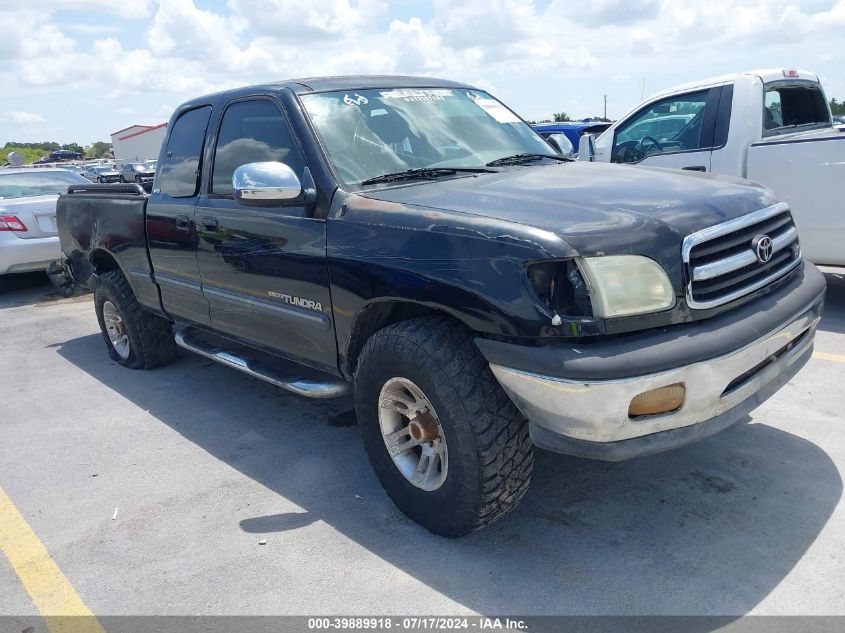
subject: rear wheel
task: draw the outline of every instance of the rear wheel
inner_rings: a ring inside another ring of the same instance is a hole
[[[468,328],[446,317],[427,317],[394,324],[374,334],[363,348],[355,373],[355,408],[368,457],[384,489],[403,513],[436,534],[457,537],[485,527],[515,507],[528,489],[533,463],[533,453],[526,422],[493,377]]]
[[[135,369],[150,369],[164,365],[172,361],[177,353],[170,321],[144,310],[138,302],[122,271],[114,270],[104,273],[99,277],[95,293],[95,309],[100,327],[111,358],[123,366]]]

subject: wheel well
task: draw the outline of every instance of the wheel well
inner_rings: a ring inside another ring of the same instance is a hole
[[[106,251],[99,249],[93,252],[91,256],[91,262],[95,273],[99,275],[112,270],[116,270],[121,269],[113,256]]]
[[[424,316],[444,315],[453,318],[450,314],[441,309],[411,302],[393,301],[385,301],[371,304],[357,315],[347,347],[344,370],[350,375],[354,373],[360,353],[369,338],[378,331],[392,324]]]

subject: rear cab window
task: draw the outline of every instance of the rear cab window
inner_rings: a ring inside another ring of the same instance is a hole
[[[204,106],[184,112],[176,121],[169,136],[163,161],[161,161],[158,188],[162,194],[175,198],[196,196],[199,188],[200,162],[208,123],[212,106]]]
[[[827,127],[831,125],[830,117],[825,98],[817,82],[788,80],[771,82],[764,84],[763,126],[763,137],[769,137],[817,128]]]

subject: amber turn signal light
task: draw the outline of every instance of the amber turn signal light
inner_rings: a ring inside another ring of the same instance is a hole
[[[630,418],[667,413],[679,409],[683,404],[685,397],[685,387],[683,383],[677,383],[671,385],[647,391],[635,396],[630,403],[628,412]]]

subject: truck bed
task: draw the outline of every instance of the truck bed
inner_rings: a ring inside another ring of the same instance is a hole
[[[781,199],[789,204],[800,232],[802,249],[806,258],[818,264],[845,265],[845,250],[841,247],[845,239],[845,205],[837,194],[845,180],[845,134],[835,128],[780,137],[773,137],[752,145],[748,152],[747,178],[771,188]]]
[[[95,287],[97,273],[117,267],[121,269],[142,305],[161,311],[157,288],[154,282],[146,242],[145,217],[148,194],[137,184],[90,184],[70,187],[57,201],[56,218],[63,254],[67,261],[69,271],[75,282],[90,289]]]

